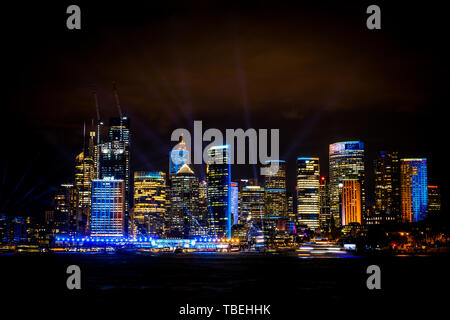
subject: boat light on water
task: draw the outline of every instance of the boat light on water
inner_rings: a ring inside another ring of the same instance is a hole
[[[299,256],[311,256],[318,255],[316,256],[339,255],[344,255],[349,253],[338,244],[326,240],[320,239],[311,239],[313,240],[302,245],[296,250]]]

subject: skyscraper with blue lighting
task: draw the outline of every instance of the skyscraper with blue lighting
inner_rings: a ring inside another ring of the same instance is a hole
[[[231,237],[231,176],[230,153],[230,145],[223,145],[221,146],[214,146],[208,149],[207,180],[207,190],[208,208],[210,231],[211,235],[219,237]]]
[[[112,178],[106,178],[99,180],[92,180],[92,200],[90,222],[90,229],[92,237],[93,236],[120,237],[124,235],[124,205],[125,201],[124,197],[125,191],[125,185],[124,180],[116,180]]]
[[[406,159],[401,159],[400,164],[401,198],[401,213],[403,222],[417,222],[423,220],[427,214],[428,202],[428,192],[427,169],[427,159],[423,158],[410,158]]]

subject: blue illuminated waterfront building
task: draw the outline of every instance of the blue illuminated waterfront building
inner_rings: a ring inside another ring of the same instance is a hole
[[[114,180],[112,177],[99,180],[92,180],[92,199],[90,223],[90,232],[91,236],[113,237],[120,237],[124,235],[124,180]]]
[[[401,174],[400,178],[401,182],[401,210],[403,222],[417,222],[423,220],[427,214],[428,200],[427,162],[427,159],[423,158],[410,158],[408,159],[401,159],[400,170]]]

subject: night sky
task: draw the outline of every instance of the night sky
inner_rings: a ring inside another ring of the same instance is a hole
[[[295,183],[295,160],[297,156],[320,156],[323,175],[328,174],[328,144],[338,141],[360,139],[366,143],[369,193],[373,185],[372,163],[376,150],[397,149],[403,157],[428,157],[429,184],[440,184],[444,200],[448,189],[443,172],[447,172],[445,135],[447,102],[448,38],[445,11],[436,5],[396,1],[395,5],[383,2],[340,1],[300,4],[296,1],[246,1],[244,6],[235,1],[223,1],[212,4],[208,1],[150,1],[146,4],[129,1],[116,3],[97,1],[95,5],[86,1],[4,5],[2,19],[3,78],[6,97],[2,102],[4,137],[0,171],[1,185],[0,212],[12,215],[42,215],[58,185],[73,180],[74,157],[82,148],[83,121],[89,126],[96,116],[92,93],[94,86],[98,93],[101,117],[105,120],[118,115],[113,99],[112,82],[116,80],[123,110],[131,119],[132,135],[132,170],[168,170],[168,153],[174,144],[169,141],[174,128],[191,128],[194,120],[203,120],[203,128],[280,128],[282,158],[288,161],[289,186],[292,191]],[[71,4],[80,4],[82,14],[82,30],[66,30],[66,7]],[[371,4],[379,4],[382,14],[382,30],[366,29],[366,7]],[[253,176],[252,167],[235,165],[232,169],[233,180]]]

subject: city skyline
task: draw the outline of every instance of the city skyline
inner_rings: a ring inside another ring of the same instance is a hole
[[[131,165],[134,171],[145,170],[157,171],[167,167],[167,152],[171,150],[170,132],[178,127],[191,128],[194,119],[202,120],[207,128],[281,128],[281,158],[287,161],[287,188],[292,191],[295,185],[296,156],[328,158],[328,144],[340,141],[360,140],[365,142],[367,159],[374,159],[377,150],[400,150],[402,157],[423,157],[428,159],[430,183],[438,185],[446,192],[444,155],[440,140],[444,135],[444,117],[439,117],[445,90],[441,65],[440,34],[431,26],[409,25],[405,33],[404,8],[386,4],[389,12],[401,13],[394,20],[389,15],[384,18],[385,27],[378,33],[368,33],[362,21],[355,17],[366,8],[334,4],[328,8],[312,5],[290,4],[286,7],[274,5],[273,11],[265,10],[255,13],[230,9],[230,15],[225,15],[213,4],[199,11],[195,7],[161,12],[158,4],[142,4],[142,10],[129,10],[126,21],[111,22],[120,12],[112,6],[100,15],[95,4],[86,4],[85,10],[91,13],[84,19],[92,33],[69,33],[52,18],[58,7],[36,8],[36,12],[46,11],[50,18],[40,22],[43,36],[32,37],[34,31],[24,27],[18,30],[26,41],[9,40],[23,53],[37,47],[33,60],[15,54],[6,70],[9,81],[6,132],[16,132],[6,143],[16,159],[2,159],[3,177],[1,211],[11,215],[35,215],[49,207],[51,196],[63,179],[72,175],[74,155],[79,153],[84,121],[87,128],[98,117],[92,92],[96,90],[100,116],[107,122],[110,117],[119,117],[112,82],[116,81],[123,111],[131,118],[134,132]],[[253,178],[253,167],[235,166],[233,179]],[[373,202],[372,165],[369,161],[366,172],[369,201]],[[380,59],[377,53],[380,46],[391,59]],[[85,62],[88,67],[75,69],[71,66]],[[321,163],[323,175],[328,176],[326,163]],[[21,142],[23,136],[29,141],[25,149]],[[206,32],[213,32],[216,37],[205,37]],[[415,8],[408,8],[412,16],[417,13]],[[211,17],[217,18],[218,24],[211,24]],[[78,48],[89,47],[88,54]],[[195,171],[205,173],[205,166]],[[152,13],[143,16],[138,11]],[[39,17],[30,16],[29,22]],[[110,28],[116,31],[112,38]]]

